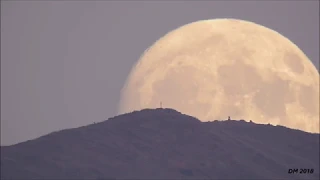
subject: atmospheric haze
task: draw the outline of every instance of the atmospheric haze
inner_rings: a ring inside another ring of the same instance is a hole
[[[183,113],[197,117],[202,121],[208,121],[218,119],[226,119],[227,115],[235,119],[250,119],[258,123],[270,123],[274,125],[281,125],[310,132],[319,132],[319,73],[305,54],[291,41],[277,32],[256,23],[235,19],[217,19],[199,21],[188,24],[170,32],[156,42],[148,49],[144,53],[132,70],[123,89],[119,106],[119,114],[147,108],[158,108],[161,101],[164,107],[177,109]]]

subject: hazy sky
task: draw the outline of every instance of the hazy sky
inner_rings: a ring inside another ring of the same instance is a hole
[[[113,1],[25,1],[1,1],[1,145],[13,144],[35,138],[53,131],[69,128],[83,126],[94,122],[101,121],[116,115],[121,89],[131,68],[146,48],[166,33],[182,25],[198,20],[218,18],[234,18],[256,22],[277,31],[288,38],[301,48],[319,70],[319,1],[311,1],[206,1],[202,2],[182,1],[171,2],[167,1]]]

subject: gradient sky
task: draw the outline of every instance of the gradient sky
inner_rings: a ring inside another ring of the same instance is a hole
[[[188,23],[199,20],[218,18],[235,18],[255,22],[277,31],[288,38],[301,48],[319,70],[319,1],[206,1],[202,2],[182,1],[171,2],[167,1],[123,1],[119,2],[111,1],[45,1],[1,1],[1,145],[9,145],[35,138],[53,131],[69,128],[82,126],[107,119],[116,115],[121,89],[131,68],[141,55],[151,44],[171,30]]]

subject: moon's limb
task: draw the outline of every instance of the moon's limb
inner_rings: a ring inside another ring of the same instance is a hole
[[[319,132],[319,73],[304,53],[292,42],[277,32],[251,22],[231,19],[212,20],[200,21],[183,26],[169,33],[159,40],[146,51],[132,70],[122,91],[119,113],[123,113],[144,108],[158,108],[161,100],[164,107],[173,108],[184,113],[194,116],[203,121],[218,119],[224,119],[229,115],[235,119],[251,119],[256,122],[278,124],[311,132]]]

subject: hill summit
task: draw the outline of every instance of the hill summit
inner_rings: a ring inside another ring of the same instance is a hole
[[[291,129],[281,126],[263,125],[241,120],[233,120],[206,122],[202,122],[191,116],[185,115],[175,110],[158,108],[159,109],[146,109],[117,116],[104,121],[86,126],[54,132],[36,139],[14,145],[1,147],[1,179],[29,179],[33,178],[42,179],[185,179],[319,179],[319,135]],[[287,173],[295,169],[299,171],[294,173]],[[301,169],[306,169],[305,173],[300,173]]]

